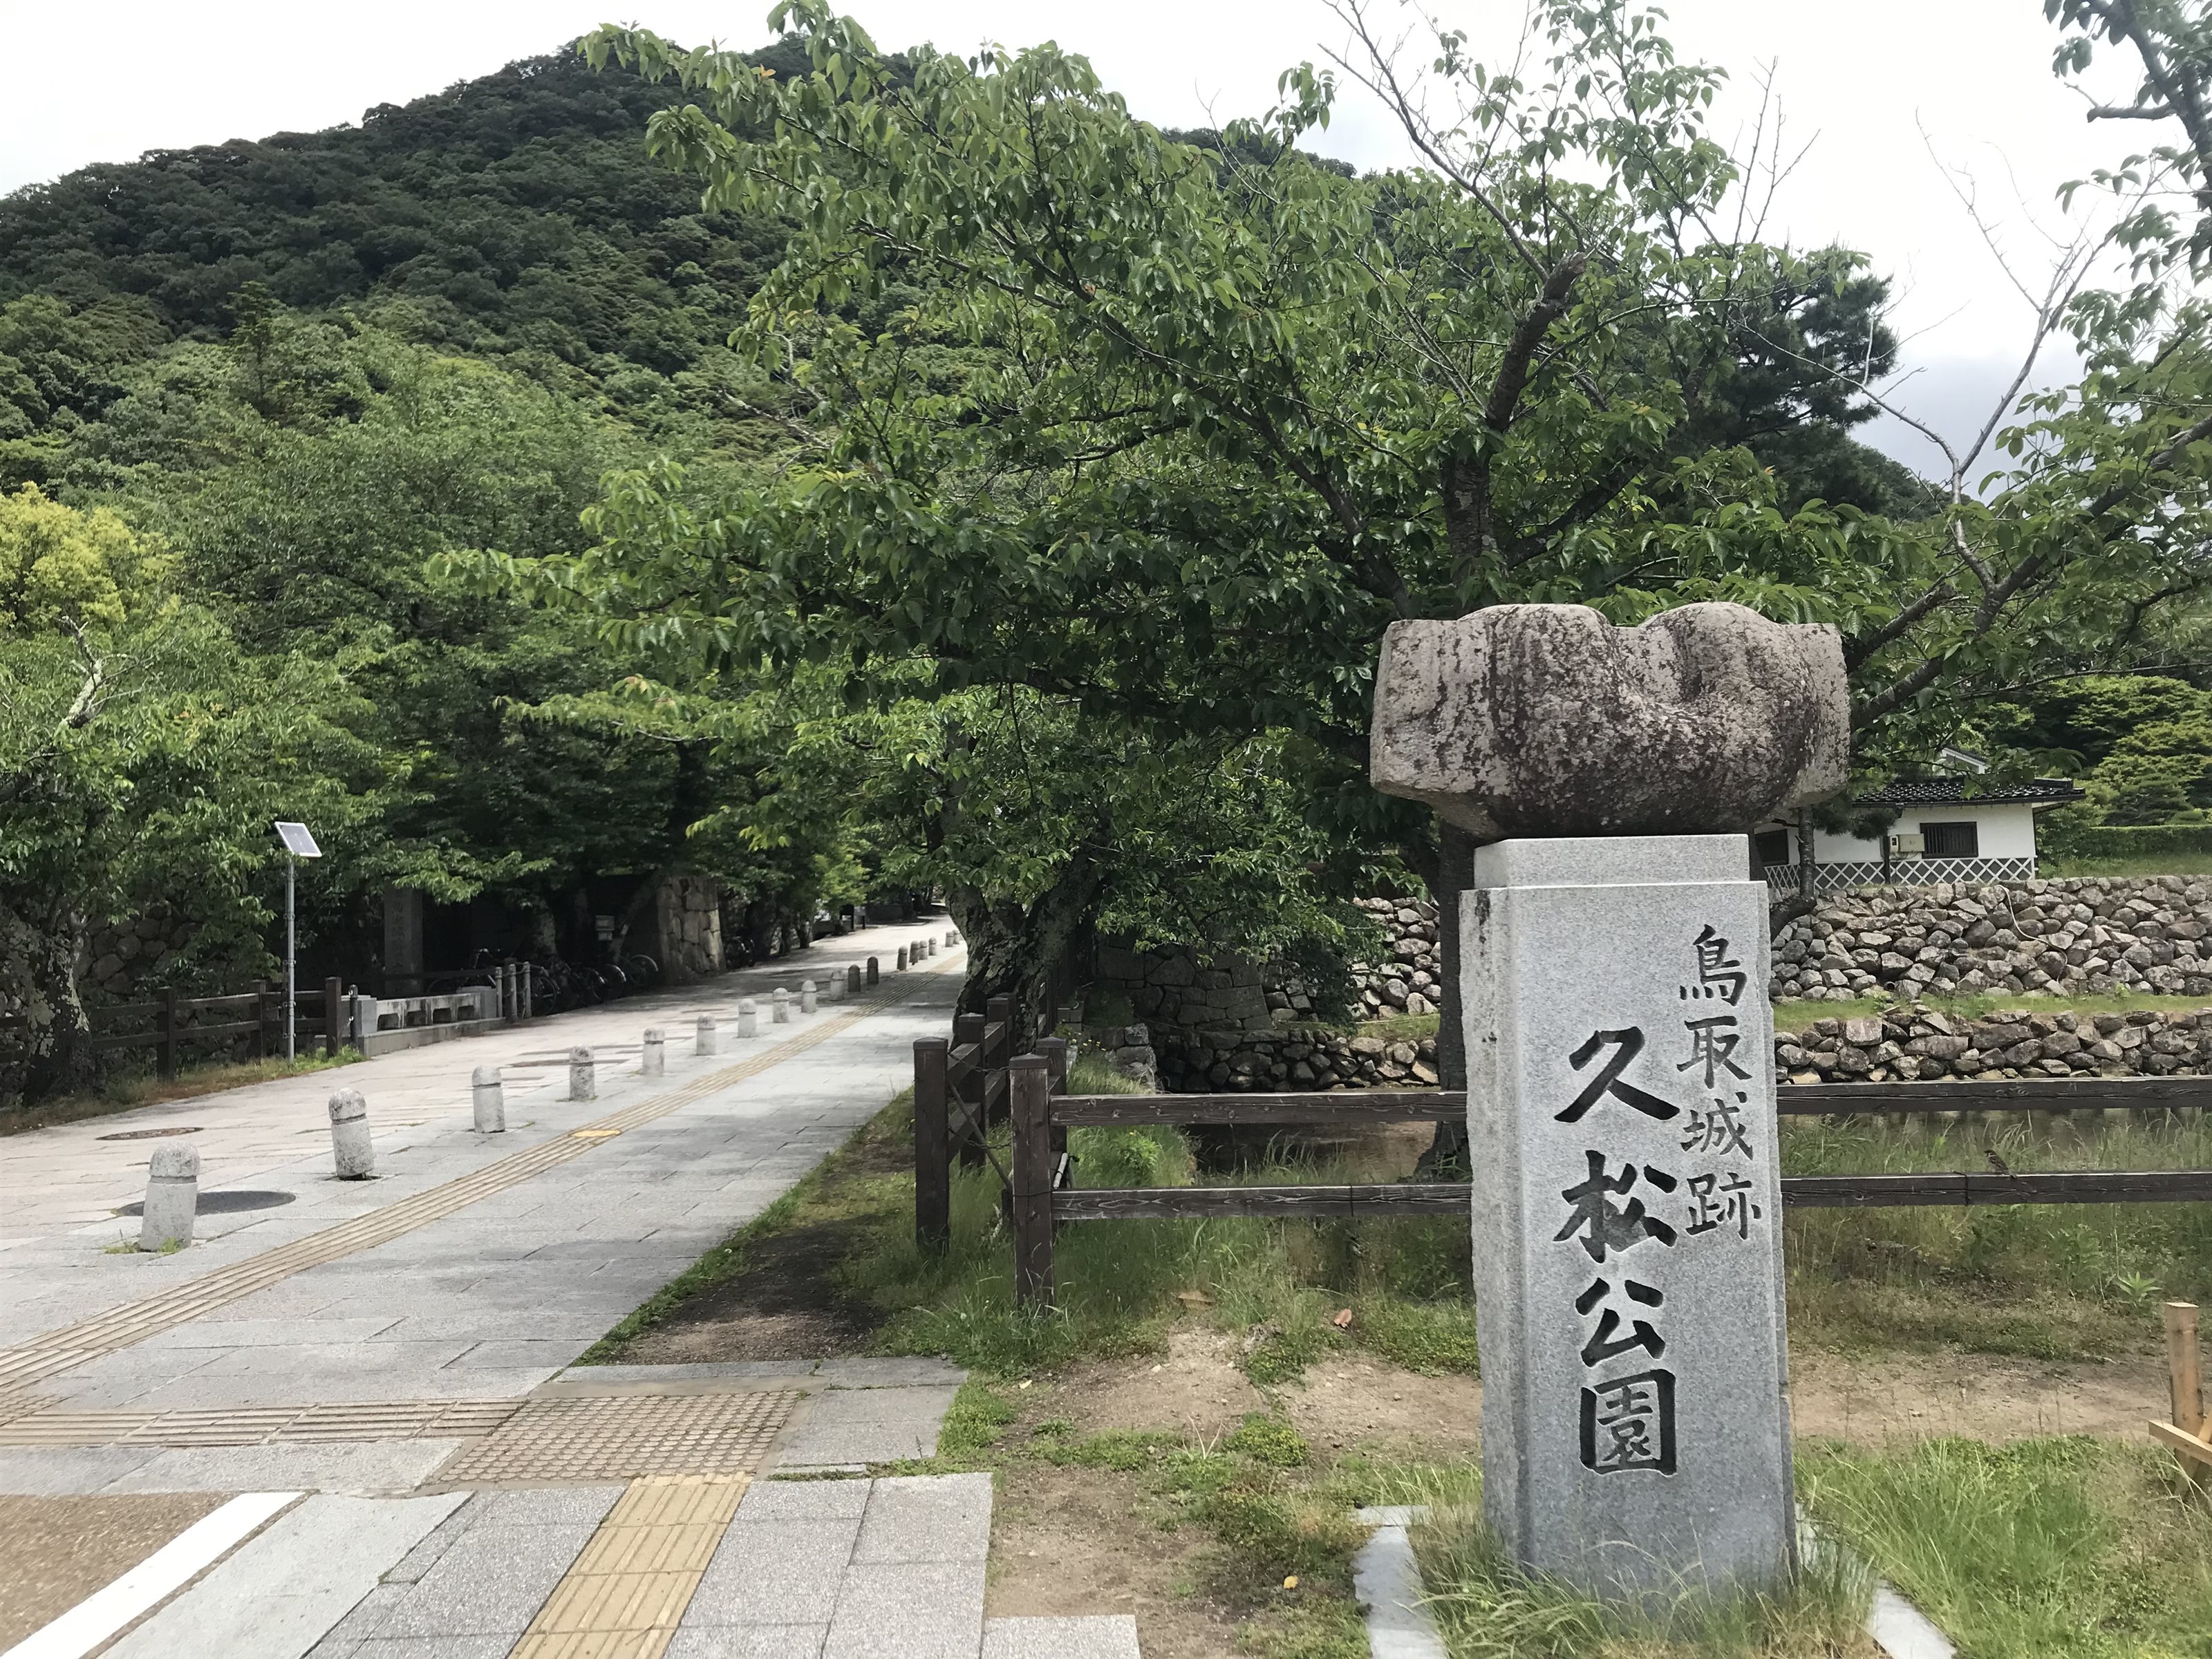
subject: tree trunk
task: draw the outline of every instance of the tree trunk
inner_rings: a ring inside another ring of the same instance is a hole
[[[963,1013],[982,1013],[991,998],[1006,994],[1015,1000],[1015,1051],[1026,1052],[1035,1042],[1054,968],[1066,960],[1089,926],[1103,884],[1103,872],[1088,853],[1078,849],[1049,888],[1025,907],[1011,903],[993,904],[975,889],[957,886],[947,890],[947,905],[965,940],[969,962],[957,1006]]]
[[[1462,896],[1472,883],[1474,857],[1480,842],[1473,834],[1438,819],[1435,854],[1420,868],[1437,906],[1441,984],[1438,997],[1437,1068],[1442,1089],[1466,1089],[1468,1076],[1464,1022],[1460,920]],[[1467,1135],[1463,1122],[1440,1121],[1431,1147],[1423,1155],[1416,1174],[1424,1180],[1467,1174]],[[1469,1101],[1469,1112],[1480,1109],[1480,1103]]]
[[[91,1047],[88,1023],[75,980],[76,963],[83,934],[83,918],[64,907],[48,902],[24,902],[17,894],[0,894],[0,1011],[22,1018],[22,1026],[0,1027],[0,1108],[93,1087],[101,1074],[98,1053]]]

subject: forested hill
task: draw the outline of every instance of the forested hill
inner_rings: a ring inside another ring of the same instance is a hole
[[[287,306],[307,312],[387,296],[413,302],[422,331],[470,352],[536,360],[541,378],[557,363],[603,380],[626,363],[678,375],[727,333],[733,310],[781,248],[774,229],[698,211],[697,186],[649,159],[641,141],[646,121],[666,94],[622,72],[593,73],[569,51],[514,62],[498,73],[402,106],[379,105],[355,125],[149,155],[137,162],[98,164],[0,199],[0,302],[42,292],[81,312],[105,299],[119,335],[213,338],[230,331],[235,295],[258,280]],[[112,295],[145,302],[118,308]]]

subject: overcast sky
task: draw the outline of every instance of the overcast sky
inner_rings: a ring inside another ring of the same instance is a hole
[[[1761,69],[1772,64],[1790,148],[1813,146],[1782,193],[1768,235],[1862,247],[1898,284],[1894,323],[1911,337],[1899,399],[1946,434],[1968,434],[2016,367],[2030,309],[2006,282],[1929,155],[1969,172],[2023,274],[2039,284],[2050,258],[2039,228],[2070,234],[2052,191],[2148,136],[2142,125],[2087,126],[2080,99],[2050,75],[2055,32],[2034,0],[1674,0],[1668,29],[1681,54],[1726,66],[1734,77],[1714,129],[1724,141],[1749,128]],[[0,98],[0,192],[141,152],[355,122],[373,104],[404,101],[553,47],[609,17],[637,21],[687,44],[714,38],[739,47],[764,40],[766,6],[690,0],[623,0],[619,9],[582,0],[0,0],[7,90]],[[853,11],[885,47],[927,40],[949,51],[1049,39],[1086,54],[1141,117],[1177,126],[1265,111],[1280,69],[1341,43],[1343,29],[1317,0],[850,0]],[[1369,167],[1403,161],[1405,148],[1379,112],[1350,97],[1316,147]],[[1482,43],[1516,33],[1520,0],[1437,0],[1437,13]],[[1923,441],[1897,427],[1868,435],[1924,472],[1941,470]]]

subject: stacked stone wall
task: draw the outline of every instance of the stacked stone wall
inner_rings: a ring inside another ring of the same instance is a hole
[[[1965,1019],[1914,1003],[1859,1018],[1816,1020],[1801,1032],[1776,1036],[1777,1073],[1793,1083],[1911,1081],[1947,1078],[2031,1079],[2089,1075],[2141,1076],[2202,1075],[2212,1071],[2212,1008],[2091,1014],[2021,1008],[1996,1011],[1981,1019]]]
[[[2081,878],[1911,889],[1865,890],[1838,896],[1783,926],[1775,935],[1771,994],[1777,1000],[1842,1000],[1885,993],[1907,997],[1998,992],[2032,996],[2094,995],[2126,992],[2212,997],[2212,884],[2179,875],[2136,878]]]

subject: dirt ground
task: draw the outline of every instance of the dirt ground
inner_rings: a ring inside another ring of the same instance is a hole
[[[1795,1432],[1869,1445],[1948,1435],[2002,1442],[2038,1436],[2079,1434],[2130,1440],[2143,1437],[2147,1421],[2169,1413],[2163,1352],[2147,1348],[2104,1363],[2043,1362],[1981,1354],[1844,1356],[1815,1352],[1794,1356],[1791,1395]]]
[[[832,1270],[853,1246],[849,1230],[830,1223],[802,1227],[763,1239],[749,1247],[743,1272],[688,1302],[666,1322],[645,1333],[623,1352],[624,1363],[647,1364],[824,1358],[853,1353],[866,1345],[872,1322],[865,1310],[847,1306],[836,1294]]]
[[[1245,1413],[1267,1409],[1271,1394],[1324,1463],[1351,1452],[1424,1462],[1478,1457],[1482,1388],[1474,1377],[1425,1377],[1358,1352],[1331,1356],[1281,1389],[1261,1391],[1236,1368],[1237,1344],[1231,1335],[1185,1324],[1158,1358],[1084,1364],[1022,1391],[1006,1444],[1019,1444],[1046,1419],[1066,1419],[1083,1436],[1113,1429],[1178,1431],[1202,1440],[1226,1437]],[[1133,1613],[1146,1654],[1164,1659],[1208,1659],[1236,1650],[1234,1618],[1202,1590],[1208,1540],[1189,1529],[1163,1530],[1166,1510],[1133,1476],[1014,1459],[1002,1469],[987,1607],[990,1615]],[[2134,1440],[2150,1418],[2166,1414],[2163,1356],[2150,1351],[2106,1364],[2051,1364],[1966,1354],[1864,1358],[1812,1352],[1794,1358],[1793,1397],[1796,1432],[1873,1445],[1923,1437],[1959,1435],[1998,1442],[2038,1435],[2087,1434]]]
[[[228,1495],[189,1493],[95,1497],[0,1497],[0,1651],[9,1648],[143,1561],[228,1499]]]

